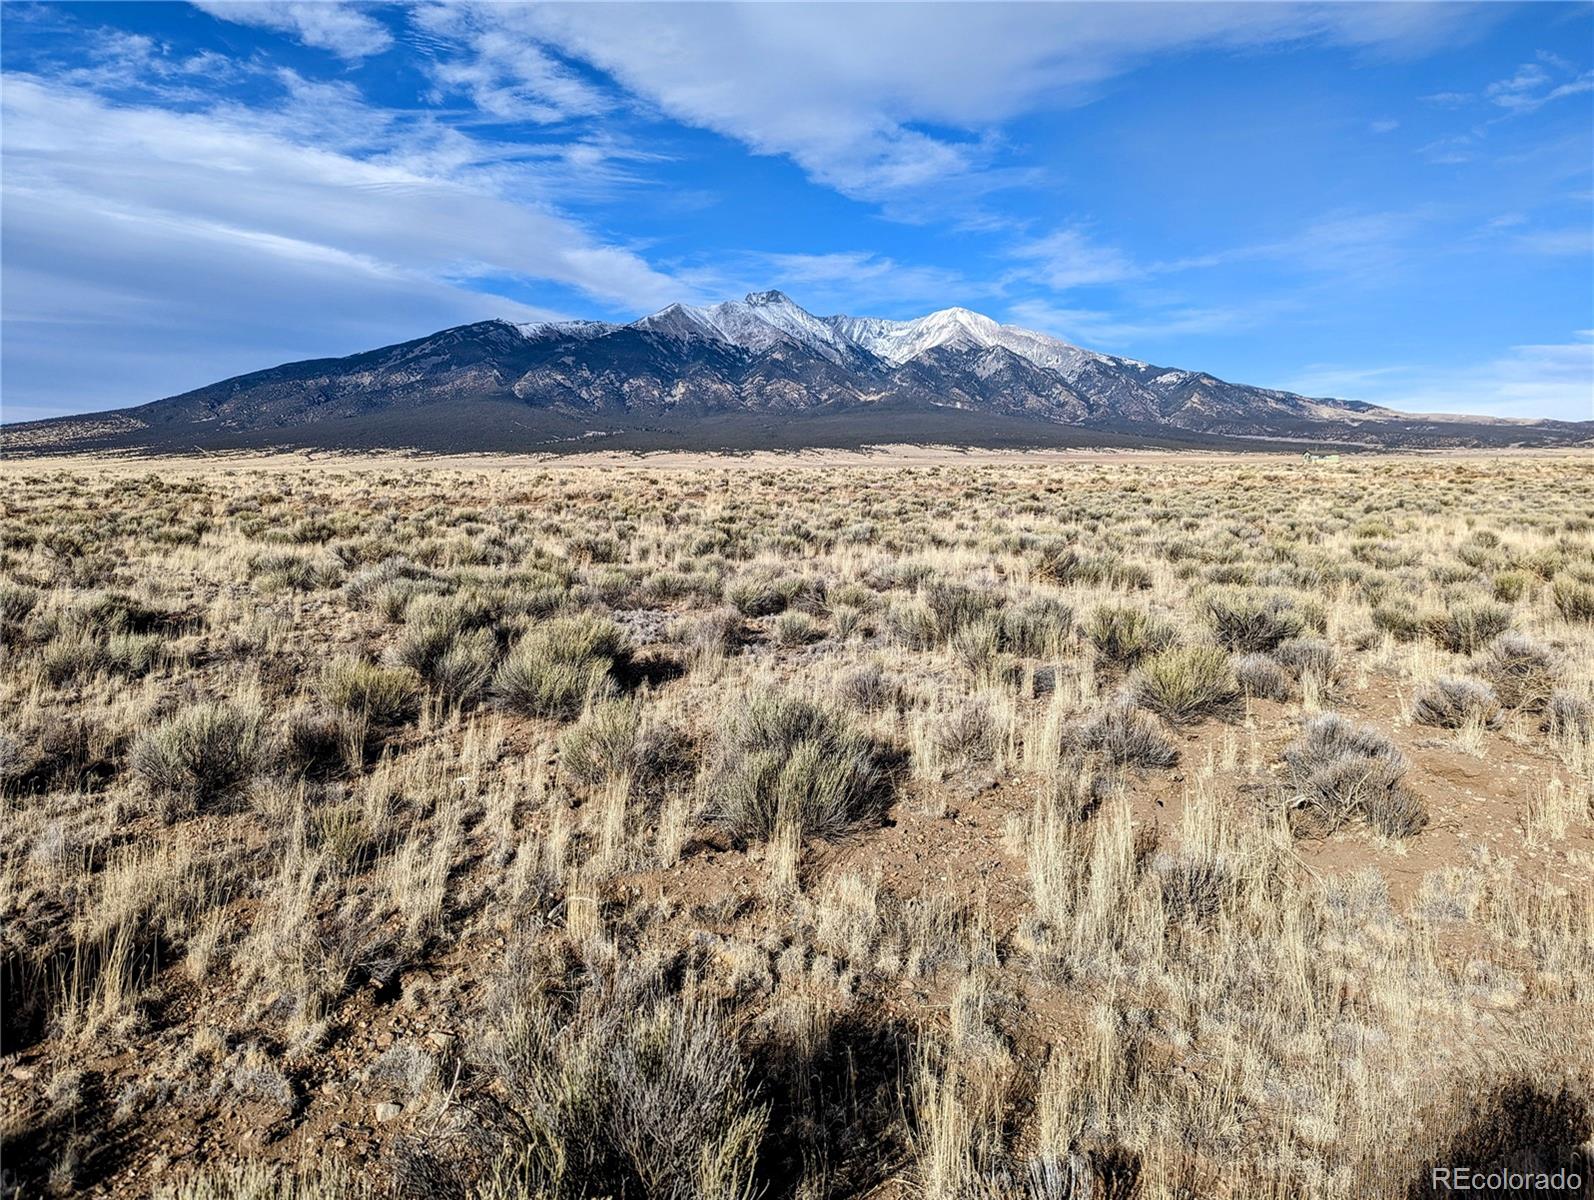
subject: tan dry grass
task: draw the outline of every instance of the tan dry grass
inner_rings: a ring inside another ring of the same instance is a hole
[[[1594,1070],[1583,1031],[1594,1014],[1594,630],[1563,599],[1594,579],[1594,463],[1569,455],[1350,459],[1331,467],[1280,457],[1063,454],[1022,459],[943,453],[547,464],[378,460],[8,464],[0,480],[4,847],[1,851],[8,1165],[32,1188],[348,1195],[364,1188],[491,1195],[1062,1196],[1073,1194],[1407,1196],[1427,1162],[1587,1138]],[[1342,712],[1389,741],[1430,824],[1407,837],[1299,820],[1303,783],[1284,758],[1317,712]],[[1494,678],[1505,626],[1550,649],[1550,667],[1494,714],[1442,730],[1412,722],[1413,702],[1443,676]],[[140,746],[219,704],[245,715],[258,745],[199,784]],[[769,764],[734,733],[762,703],[802,715]],[[1276,697],[1231,692],[1224,657],[1269,654],[1286,682]],[[803,828],[803,803],[846,797],[856,754],[890,786]],[[1160,633],[1133,651],[1101,612],[1141,612]],[[1168,733],[1124,707],[1126,691],[1189,722]],[[771,788],[770,822],[727,826],[727,798],[754,812]]]

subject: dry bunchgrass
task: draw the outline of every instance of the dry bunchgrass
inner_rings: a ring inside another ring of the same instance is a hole
[[[1135,697],[1147,708],[1173,722],[1185,723],[1228,709],[1239,696],[1240,689],[1228,654],[1217,646],[1193,645],[1169,648],[1145,659],[1137,670],[1134,683]]]
[[[718,735],[718,743],[706,785],[714,820],[739,840],[769,839],[785,824],[801,835],[837,836],[882,814],[893,785],[892,773],[879,748],[850,724],[841,712],[785,693],[750,694],[734,711]]]
[[[1572,1150],[1587,1137],[1594,1069],[1585,1034],[1594,986],[1594,622],[1594,467],[1578,459],[1292,461],[1124,458],[1109,465],[571,470],[363,462],[15,467],[0,479],[0,778],[7,831],[0,867],[7,1166],[22,1190],[173,1196],[836,1197],[1307,1196],[1341,1199],[1424,1195],[1426,1165]]]
[[[622,631],[611,621],[585,614],[576,617],[556,618],[534,628],[513,647],[494,675],[493,690],[503,707],[532,716],[571,717],[588,701],[612,694],[616,689],[612,671],[626,650]]]

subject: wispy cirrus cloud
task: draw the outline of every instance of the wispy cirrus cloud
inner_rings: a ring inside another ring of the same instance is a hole
[[[1135,345],[1148,340],[1234,332],[1252,328],[1271,319],[1288,306],[1276,301],[1260,301],[1243,305],[1193,305],[1183,304],[1118,311],[1057,306],[1040,300],[1023,300],[1009,305],[1008,312],[1011,322],[1055,335],[1073,343],[1123,353],[1131,352]]]
[[[1492,130],[1503,123],[1531,115],[1559,100],[1594,92],[1594,71],[1579,71],[1574,65],[1555,53],[1541,50],[1533,61],[1519,64],[1511,75],[1492,81],[1476,92],[1448,91],[1422,97],[1425,102],[1446,108],[1459,109],[1486,104],[1496,111],[1492,116],[1477,120],[1467,129],[1435,138],[1419,150],[1427,160],[1438,165],[1459,165],[1476,161]]]
[[[1343,211],[1325,214],[1286,237],[1240,247],[1226,254],[1230,261],[1261,259],[1287,263],[1309,273],[1347,279],[1387,278],[1406,256],[1414,236],[1428,221],[1431,215],[1421,210],[1395,210],[1374,212]]]
[[[1167,5],[1149,22],[1144,9],[1111,5],[968,4],[938,7],[933,20],[907,5],[615,5],[475,6],[467,19],[478,29],[496,28],[517,41],[532,41],[602,72],[639,101],[676,120],[736,139],[757,153],[789,157],[816,182],[907,216],[919,212],[904,196],[958,181],[967,192],[1001,187],[1025,178],[1001,173],[1002,123],[1038,108],[1084,102],[1104,83],[1168,51],[1214,48],[1251,51],[1316,41],[1378,54],[1402,54],[1473,35],[1495,18],[1485,10],[1445,5]],[[489,51],[478,55],[479,69],[493,70]]]
[[[1513,75],[1488,85],[1484,94],[1495,106],[1516,113],[1530,113],[1553,101],[1594,91],[1594,72],[1585,72],[1566,79],[1572,68],[1568,63],[1553,54],[1542,57],[1540,61],[1522,64]]]
[[[1401,262],[1414,235],[1421,229],[1429,215],[1421,211],[1343,212],[1325,213],[1283,237],[1240,244],[1176,258],[1138,260],[1124,247],[1098,238],[1083,224],[1070,225],[1038,238],[1017,242],[1006,253],[1020,265],[1001,276],[1006,286],[1034,285],[1059,293],[1085,288],[1137,283],[1251,262],[1267,262],[1302,276],[1332,275],[1340,281],[1386,275]]]
[[[81,90],[61,88],[41,79],[9,79],[5,96],[8,195],[41,195],[80,209],[88,222],[111,211],[124,221],[178,219],[320,245],[452,278],[499,272],[556,280],[604,302],[626,304],[665,299],[675,284],[631,250],[604,243],[578,223],[544,206],[496,194],[491,173],[447,169],[437,156],[404,154],[358,157],[335,148],[326,131],[312,126],[308,145],[287,136],[302,126],[291,117],[221,108],[201,113],[114,105]],[[384,127],[379,116],[351,139],[373,138]]]
[[[1008,256],[1019,261],[1018,275],[1058,292],[1082,287],[1119,283],[1145,275],[1155,269],[1135,263],[1128,253],[1116,246],[1099,241],[1082,225],[1073,225],[1056,230],[1044,236],[1019,243],[1010,248]]]
[[[530,194],[523,174],[503,175],[461,132],[411,128],[364,104],[341,84],[310,84],[289,73],[280,105],[247,109],[223,103],[198,111],[111,102],[92,91],[22,74],[8,76],[4,92],[4,279],[8,402],[55,395],[62,409],[88,407],[50,369],[68,347],[92,340],[101,379],[92,387],[94,403],[132,403],[282,359],[341,353],[493,315],[532,317],[544,314],[513,299],[518,281],[551,282],[610,312],[660,306],[688,289],[628,246],[612,243]],[[92,386],[79,370],[71,386]]]
[[[536,38],[532,11],[524,6],[496,5],[489,8],[465,5],[432,4],[418,9],[412,15],[413,24],[426,35],[434,51],[428,70],[441,95],[464,94],[484,114],[497,120],[548,123],[600,114],[615,107],[615,99],[553,53]]]
[[[1463,413],[1523,418],[1549,417],[1573,421],[1594,420],[1594,330],[1583,330],[1564,343],[1515,345],[1499,355],[1467,363],[1381,365],[1373,368],[1319,363],[1304,369],[1284,386],[1304,394],[1362,400],[1407,411],[1456,414]]]
[[[220,19],[286,33],[309,46],[326,50],[347,60],[356,61],[384,52],[394,44],[387,27],[354,5],[328,0],[306,3],[295,0],[190,0],[195,6]]]

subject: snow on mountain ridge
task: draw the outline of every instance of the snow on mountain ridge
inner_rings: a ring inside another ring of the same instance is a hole
[[[708,307],[673,304],[632,324],[632,328],[678,337],[707,336],[759,353],[785,341],[805,346],[838,363],[844,362],[855,348],[823,321],[806,312],[777,290],[750,294],[741,301],[725,301]]]
[[[615,330],[620,326],[605,322],[582,319],[570,319],[523,323],[506,322],[518,331],[522,337],[529,339],[549,334],[586,339],[601,336]]]
[[[897,367],[932,349],[970,350],[1001,347],[1043,369],[1056,370],[1070,378],[1092,363],[1138,366],[1143,364],[1090,351],[1037,331],[1000,323],[987,316],[962,307],[950,307],[907,321],[840,315],[821,318],[807,312],[780,291],[766,291],[711,306],[673,304],[634,323],[631,327],[678,337],[707,336],[759,353],[784,340],[809,348],[836,362],[843,362],[860,349]]]
[[[875,318],[832,317],[829,321],[862,347],[897,366],[933,348],[969,349],[999,346],[1042,368],[1060,371],[1068,377],[1090,362],[1130,362],[1089,351],[1041,333],[1016,326],[1001,324],[989,317],[961,307],[951,307],[908,321],[893,321]]]
[[[777,290],[750,294],[742,301],[725,301],[704,311],[729,340],[750,349],[762,350],[781,336],[816,350],[835,361],[843,361],[852,347],[826,322],[812,315]]]

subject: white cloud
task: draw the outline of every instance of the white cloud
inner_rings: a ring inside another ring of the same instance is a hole
[[[1007,306],[1010,319],[1087,347],[1138,357],[1155,356],[1174,339],[1235,333],[1258,328],[1308,307],[1328,283],[1337,288],[1360,280],[1382,284],[1403,261],[1411,234],[1424,219],[1423,213],[1336,213],[1326,214],[1287,236],[1171,260],[1137,260],[1121,248],[1093,239],[1081,226],[1068,227],[1009,251],[1022,265],[1000,277],[1001,288],[1017,298]],[[1239,303],[1214,303],[1200,299],[1197,289],[1177,287],[1172,281],[1181,274],[1256,262],[1272,264],[1298,281],[1289,291],[1275,287]],[[1082,287],[1115,288],[1111,309],[1056,302],[1055,297]],[[1043,287],[1051,296],[1024,295]]]
[[[1335,213],[1314,222],[1297,235],[1254,248],[1255,256],[1291,261],[1304,268],[1341,277],[1370,274],[1382,277],[1402,259],[1407,238],[1424,220],[1423,214],[1408,212]]]
[[[170,104],[203,104],[218,86],[261,71],[257,64],[205,50],[191,53],[178,52],[169,44],[144,35],[108,28],[83,30],[74,47],[81,53],[70,65],[61,62],[49,73],[56,82],[103,92],[119,91],[158,99]]]
[[[1440,165],[1461,165],[1478,161],[1493,128],[1534,113],[1557,100],[1594,91],[1594,70],[1576,74],[1574,65],[1553,52],[1539,51],[1536,61],[1521,64],[1510,77],[1488,84],[1481,96],[1502,111],[1491,117],[1474,123],[1468,130],[1438,137],[1418,150],[1429,162]],[[1444,92],[1422,98],[1441,107],[1458,108],[1473,102],[1476,97],[1472,93]]]
[[[1135,5],[964,4],[937,7],[932,20],[915,5],[593,5],[484,5],[473,8],[470,20],[517,40],[538,42],[603,70],[642,101],[677,120],[737,139],[758,153],[789,156],[813,179],[853,197],[889,202],[903,193],[960,180],[967,186],[1000,184],[989,168],[999,144],[992,133],[1002,122],[1040,107],[1082,102],[1101,83],[1164,52],[1203,47],[1250,49],[1314,39],[1379,53],[1420,51],[1495,18],[1486,12],[1447,5],[1159,5],[1154,22]]]
[[[499,193],[497,170],[476,167],[486,153],[455,132],[436,142],[393,137],[380,115],[354,113],[342,142],[379,141],[390,153],[361,158],[339,149],[340,138],[292,110],[187,112],[113,105],[85,91],[15,74],[5,81],[4,261],[7,397],[12,404],[58,404],[61,410],[144,400],[259,365],[267,353],[287,359],[359,349],[490,315],[525,315],[525,305],[470,289],[500,290],[522,281],[549,281],[579,291],[611,310],[658,307],[684,290],[629,248],[609,244],[537,199],[520,168],[514,198]],[[88,390],[75,364],[97,362],[102,386]],[[72,379],[50,378],[51,363],[73,363]],[[335,92],[304,99],[308,104],[352,99]],[[328,149],[292,141],[295,131],[324,142]]]
[[[1435,165],[1460,165],[1472,162],[1477,158],[1476,146],[1480,137],[1476,132],[1442,136],[1420,147],[1418,152],[1427,161]]]
[[[1157,339],[1217,334],[1248,328],[1276,314],[1282,305],[1262,303],[1247,307],[1177,305],[1143,312],[1134,316],[1100,310],[1054,306],[1043,301],[1027,300],[1009,306],[1010,322],[1057,336],[1088,348],[1136,355],[1137,345]],[[1201,364],[1167,364],[1197,369]]]
[[[1237,262],[1276,261],[1301,271],[1333,276],[1341,280],[1357,277],[1383,277],[1404,258],[1406,243],[1427,218],[1425,212],[1336,212],[1325,214],[1289,236],[1152,265],[1147,270],[1158,274],[1213,267]]]
[[[1523,64],[1512,77],[1492,83],[1486,89],[1486,95],[1498,106],[1507,108],[1536,107],[1538,103],[1537,94],[1546,89],[1550,79],[1549,73],[1541,66],[1535,63]]]
[[[347,60],[355,61],[384,52],[392,46],[392,38],[385,26],[351,5],[329,0],[190,0],[194,5],[218,19],[287,33],[309,46],[327,50]]]
[[[1392,118],[1385,118],[1372,121],[1369,126],[1370,131],[1380,135],[1392,132],[1399,127],[1400,122]]]
[[[1011,256],[1025,262],[1022,275],[1057,292],[1087,286],[1124,282],[1146,273],[1144,268],[1135,265],[1125,253],[1115,247],[1098,243],[1080,226],[1062,228],[1044,237],[1016,245],[1010,252]]]
[[[1003,285],[1015,288],[1038,285],[1057,293],[1090,286],[1119,285],[1247,262],[1275,262],[1294,272],[1331,276],[1341,281],[1358,277],[1383,277],[1403,259],[1406,241],[1425,218],[1421,213],[1383,212],[1364,213],[1334,212],[1319,217],[1288,236],[1175,259],[1140,261],[1121,248],[1093,237],[1082,225],[1069,226],[1011,247],[1007,255],[1023,264],[1002,277]],[[1192,308],[1191,313],[1207,312],[1205,308]],[[1077,315],[1086,310],[1067,309]]]
[[[1489,84],[1485,93],[1495,105],[1516,113],[1532,112],[1550,102],[1570,96],[1594,91],[1594,72],[1587,72],[1560,83],[1555,83],[1553,75],[1538,63],[1528,63],[1520,66],[1512,77]],[[1564,71],[1569,65],[1552,55],[1546,60]]]
[[[1496,357],[1470,364],[1425,366],[1400,365],[1363,370],[1321,365],[1308,368],[1285,386],[1305,394],[1369,401],[1405,411],[1587,421],[1594,420],[1594,331],[1580,331],[1573,342],[1519,345]]]
[[[81,212],[27,196],[8,199],[6,240],[3,380],[4,419],[10,421],[135,404],[282,362],[350,353],[443,328],[497,316],[520,320],[542,319],[553,314],[326,247],[179,221],[120,220],[113,214],[85,228]]]
[[[5,100],[8,191],[47,195],[56,203],[80,206],[87,216],[114,210],[135,221],[172,218],[291,238],[451,277],[508,274],[557,281],[611,303],[647,302],[671,295],[675,285],[629,250],[597,243],[582,226],[540,205],[514,202],[486,190],[492,179],[467,172],[430,174],[402,157],[362,158],[287,140],[285,123],[224,111],[209,114],[114,106],[87,94],[19,76],[7,82]]]
[[[482,113],[503,120],[526,120],[545,123],[602,113],[614,106],[609,97],[537,43],[530,30],[529,11],[507,5],[484,11],[473,7],[438,4],[415,11],[415,25],[432,39],[439,53],[429,65],[432,77],[443,93],[464,92]]]

